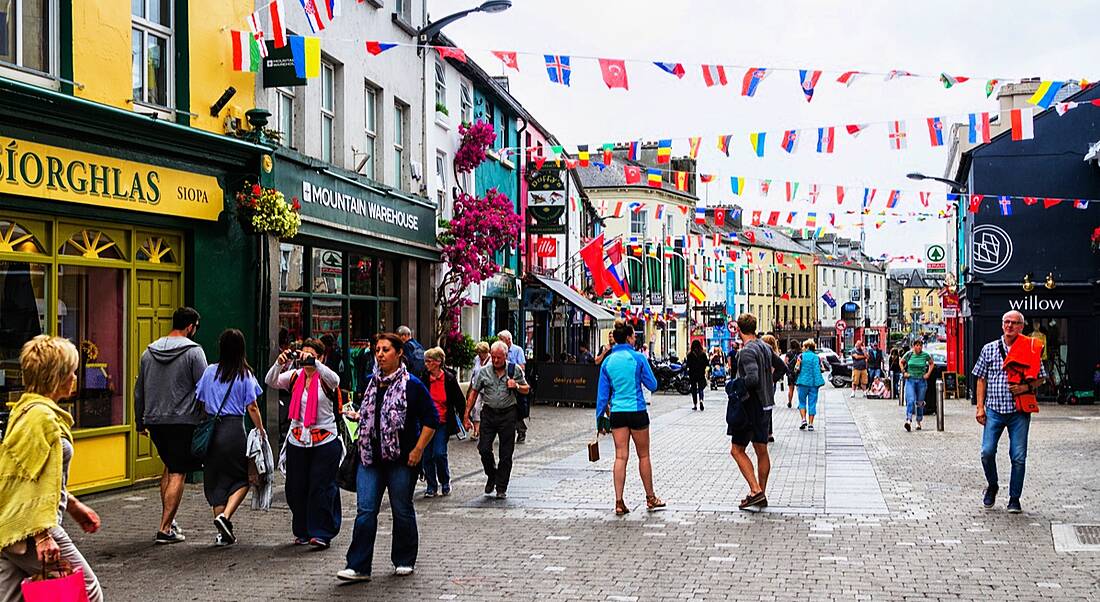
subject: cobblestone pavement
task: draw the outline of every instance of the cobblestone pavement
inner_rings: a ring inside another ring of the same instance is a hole
[[[180,520],[189,541],[175,546],[153,546],[151,536],[160,510],[155,490],[146,488],[87,497],[106,525],[98,535],[73,535],[96,569],[111,600],[314,600],[350,598],[392,600],[1100,600],[1100,553],[1057,553],[1051,525],[1100,522],[1100,408],[1045,406],[1032,423],[1023,515],[1006,514],[1003,495],[993,512],[979,506],[984,481],[978,457],[980,431],[968,402],[948,400],[945,432],[937,432],[931,416],[920,432],[905,433],[896,401],[856,399],[830,387],[822,390],[816,433],[799,431],[797,413],[782,402],[774,411],[773,470],[766,513],[744,513],[735,509],[745,490],[724,437],[724,402],[715,398],[705,412],[693,412],[684,397],[660,395],[653,402],[652,451],[657,491],[669,504],[668,511],[646,514],[634,459],[629,464],[626,498],[635,511],[620,519],[612,515],[611,441],[601,441],[601,462],[589,464],[585,450],[594,422],[589,409],[536,407],[528,444],[519,446],[508,501],[487,500],[478,495],[484,482],[473,442],[451,442],[452,497],[416,501],[421,550],[413,577],[392,577],[389,562],[390,518],[383,507],[372,583],[339,585],[333,575],[342,566],[354,510],[354,496],[344,493],[345,527],[330,551],[313,552],[289,545],[288,511],[282,506],[265,513],[242,510],[234,520],[241,542],[233,548],[212,548],[214,532],[199,486],[189,486]],[[1002,484],[1007,485],[1007,441],[1001,443]]]

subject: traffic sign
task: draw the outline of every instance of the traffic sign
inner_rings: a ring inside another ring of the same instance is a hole
[[[836,330],[841,331],[845,331],[847,328],[847,324],[842,320],[838,320],[835,326]]]
[[[933,275],[941,275],[946,273],[946,264],[945,260],[946,254],[944,246],[940,244],[927,244],[925,248],[926,273]]]

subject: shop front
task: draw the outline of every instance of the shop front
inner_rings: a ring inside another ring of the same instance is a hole
[[[278,150],[275,165],[265,184],[281,190],[287,198],[297,198],[301,207],[302,225],[296,238],[279,242],[271,257],[272,294],[271,347],[284,349],[288,344],[311,337],[331,341],[337,351],[328,361],[340,372],[344,389],[359,390],[372,362],[370,347],[374,335],[408,325],[426,347],[432,346],[434,324],[431,270],[440,257],[436,245],[435,205],[430,201],[378,185],[291,151]]]
[[[483,291],[481,299],[481,340],[492,337],[502,330],[510,330],[517,342],[521,340],[519,336],[519,290],[517,284],[517,278],[511,272],[502,272],[483,282]]]
[[[200,340],[210,356],[218,333],[228,321],[248,333],[254,332],[255,314],[218,312],[221,301],[207,303],[206,291],[217,289],[219,296],[253,307],[254,273],[249,269],[254,248],[224,211],[226,192],[240,185],[249,169],[257,169],[262,148],[172,124],[157,124],[143,117],[43,91],[25,93],[50,96],[35,103],[0,89],[0,145],[4,150],[0,168],[0,401],[0,423],[25,389],[18,357],[23,343],[40,334],[68,337],[80,350],[77,388],[61,405],[73,415],[74,453],[68,487],[77,493],[115,488],[160,475],[163,467],[148,438],[134,430],[133,389],[140,357],[146,346],[170,330],[173,311],[183,304],[193,305],[204,315]]]

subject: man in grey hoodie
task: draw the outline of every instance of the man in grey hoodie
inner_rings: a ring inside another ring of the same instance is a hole
[[[203,466],[189,451],[194,430],[204,417],[204,410],[195,397],[196,385],[207,367],[206,355],[200,345],[192,340],[199,327],[200,314],[192,308],[182,307],[174,312],[172,330],[165,336],[148,345],[141,358],[134,394],[134,414],[138,432],[149,434],[165,467],[160,484],[162,507],[162,519],[154,541],[158,544],[177,543],[185,540],[174,520],[182,498],[186,473],[200,470]]]
[[[756,337],[757,318],[748,313],[739,315],[737,322],[743,346],[737,357],[737,376],[743,383],[747,396],[740,404],[739,424],[730,427],[727,433],[731,435],[731,454],[749,487],[749,495],[741,501],[740,506],[742,510],[752,507],[765,508],[768,504],[765,492],[770,471],[770,459],[768,451],[769,421],[768,410],[774,406],[774,385],[772,381],[772,349]],[[757,465],[755,473],[751,458],[745,452],[750,441],[757,456]]]

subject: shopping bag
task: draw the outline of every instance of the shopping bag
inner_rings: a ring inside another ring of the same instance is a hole
[[[88,602],[82,568],[72,571],[65,562],[60,571],[47,571],[44,564],[42,573],[23,580],[21,587],[23,598],[26,602]]]
[[[598,436],[597,434],[597,438],[588,444],[588,457],[590,462],[597,462],[600,458]]]

